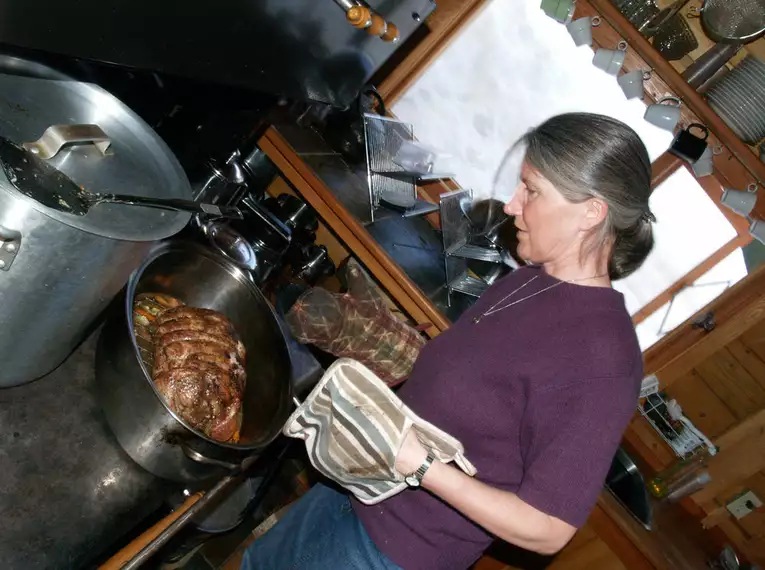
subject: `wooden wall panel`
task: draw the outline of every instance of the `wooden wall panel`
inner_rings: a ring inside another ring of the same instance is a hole
[[[685,415],[704,433],[711,438],[715,438],[728,430],[738,422],[738,418],[722,399],[721,400],[709,386],[703,377],[697,371],[693,370],[677,380],[668,393],[679,402]]]
[[[746,347],[750,349],[763,361],[765,361],[765,321],[759,323],[741,335],[740,340]]]
[[[748,373],[749,373],[760,388],[765,390],[765,360],[760,355],[752,349],[741,339],[736,339],[730,343],[727,347],[731,354]]]
[[[740,421],[765,406],[765,390],[734,356],[727,345],[705,361],[696,366],[695,370],[704,380],[709,387]]]

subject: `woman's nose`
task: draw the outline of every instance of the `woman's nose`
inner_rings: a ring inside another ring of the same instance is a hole
[[[506,203],[503,209],[505,213],[510,216],[516,216],[521,215],[522,211],[522,205],[520,197],[520,190],[516,189],[510,201]]]

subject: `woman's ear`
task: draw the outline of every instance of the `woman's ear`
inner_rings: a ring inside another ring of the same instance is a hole
[[[582,229],[587,231],[601,224],[605,219],[608,213],[608,205],[602,200],[598,198],[592,198],[586,202],[585,214],[582,221],[583,225]]]

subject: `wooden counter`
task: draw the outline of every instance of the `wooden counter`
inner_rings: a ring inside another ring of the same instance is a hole
[[[304,161],[276,126],[271,126],[259,141],[259,146],[279,169],[282,175],[313,208],[327,227],[335,234],[416,324],[422,326],[431,338],[448,328],[449,322],[424,293],[412,282],[404,271],[397,265],[346,207],[336,199],[331,189]]]

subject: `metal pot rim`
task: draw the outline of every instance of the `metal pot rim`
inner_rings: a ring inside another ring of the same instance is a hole
[[[145,270],[153,263],[162,256],[175,251],[190,251],[203,256],[218,264],[233,278],[246,287],[256,296],[263,296],[260,291],[249,278],[246,272],[224,257],[196,244],[173,241],[161,243],[150,251],[141,264],[131,275],[126,288],[125,303],[126,322],[129,336],[133,350],[133,355],[136,359],[143,373],[144,379],[150,386],[158,400],[171,416],[185,428],[197,436],[210,443],[233,450],[246,451],[263,448],[277,438],[281,430],[277,430],[273,436],[266,441],[251,445],[233,444],[212,439],[186,422],[169,407],[164,398],[158,391],[148,371],[139,355],[139,350],[135,336],[133,321],[133,302],[136,288]],[[276,316],[270,304],[265,302],[277,325],[279,332],[286,345],[286,338],[283,331],[276,320]],[[289,391],[287,401],[292,401],[292,387],[290,382],[288,387]],[[289,364],[291,377],[291,361]]]

